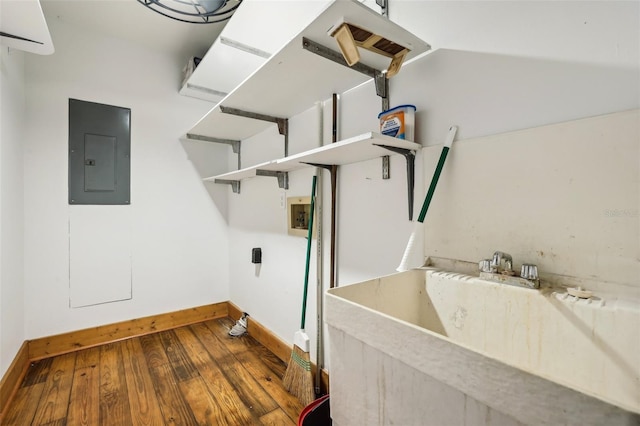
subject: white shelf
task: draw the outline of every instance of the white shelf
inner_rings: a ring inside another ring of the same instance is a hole
[[[304,167],[308,167],[308,163],[328,165],[344,165],[373,159],[392,154],[390,151],[378,145],[389,146],[411,150],[417,150],[421,149],[421,144],[383,135],[374,132],[370,132],[365,134],[354,137],[298,154],[287,157],[277,161],[278,171],[292,171]]]
[[[263,163],[243,169],[203,179],[207,181],[223,180],[232,181],[238,181],[256,176],[257,170],[262,170],[274,172],[288,172],[312,166],[307,163],[327,165],[344,165],[373,159],[387,155],[392,155],[394,153],[378,145],[382,145],[413,150],[419,150],[422,146],[416,143],[383,135],[373,132],[364,134],[287,157]]]
[[[278,161],[277,160],[273,160],[238,170],[219,175],[209,177],[202,179],[205,181],[215,182],[216,180],[240,181],[249,178],[255,177],[257,169],[266,170],[272,170],[268,168]]]
[[[315,18],[324,7],[322,1],[305,2],[250,0],[244,0],[196,68],[181,89],[180,94],[217,103],[266,62],[271,55],[276,52]]]
[[[221,100],[241,82],[264,63],[267,59],[235,48],[221,43],[219,38],[210,49],[179,92],[181,95],[193,97],[217,103]]]
[[[337,42],[326,33],[333,26],[342,20],[369,30],[410,49],[407,59],[427,51],[430,46],[401,27],[355,0],[340,0],[331,3],[303,30],[230,93],[191,129],[189,133],[227,139],[242,140],[261,132],[274,124],[269,122],[232,116],[221,112],[220,105],[227,107],[283,118],[289,118],[311,107],[315,102],[327,99],[334,93],[341,93],[371,79],[366,75],[305,50],[302,45],[303,37],[338,52]],[[379,70],[386,70],[390,62],[389,58],[360,49],[361,63]]]

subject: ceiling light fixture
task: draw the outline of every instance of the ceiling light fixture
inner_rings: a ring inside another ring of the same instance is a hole
[[[242,0],[138,0],[139,3],[160,14],[179,21],[183,22],[199,24],[206,24],[222,22],[230,18],[235,10],[238,8]]]

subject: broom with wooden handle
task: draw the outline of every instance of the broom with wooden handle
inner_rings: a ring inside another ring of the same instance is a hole
[[[309,404],[315,399],[313,379],[311,371],[311,366],[309,350],[309,338],[305,331],[306,308],[310,259],[314,216],[316,185],[316,176],[313,176],[311,197],[310,216],[308,226],[307,247],[302,308],[301,323],[300,330],[295,333],[294,338],[294,343],[290,359],[287,368],[283,377],[283,384],[286,390],[298,398],[304,406]]]
[[[401,261],[397,269],[400,272],[406,271],[411,268],[410,263],[412,259],[416,256],[415,252],[418,247],[416,243],[418,237],[423,231],[423,223],[434,194],[435,190],[437,184],[450,148],[454,139],[457,130],[457,126],[451,126],[448,133],[437,165],[429,188],[424,201],[418,218],[414,225],[414,229],[410,237]]]

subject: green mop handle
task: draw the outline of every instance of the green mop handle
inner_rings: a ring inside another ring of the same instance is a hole
[[[308,226],[307,247],[304,282],[303,303],[302,307],[301,324],[301,330],[304,330],[305,326],[306,313],[307,295],[309,274],[309,270],[311,250],[313,227],[314,211],[316,187],[316,180],[317,178],[314,174],[312,182],[311,202],[310,209],[310,216]]]
[[[429,206],[431,202],[441,173],[443,169],[446,158],[456,133],[457,128],[453,126],[449,129],[449,133],[441,152],[440,157],[429,188],[427,194],[423,203],[421,211],[417,220],[418,222],[423,223],[425,219]]]

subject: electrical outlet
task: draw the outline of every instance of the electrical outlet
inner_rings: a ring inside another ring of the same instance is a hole
[[[283,192],[282,191],[279,195],[279,204],[281,209],[285,209],[286,203],[285,193]]]

